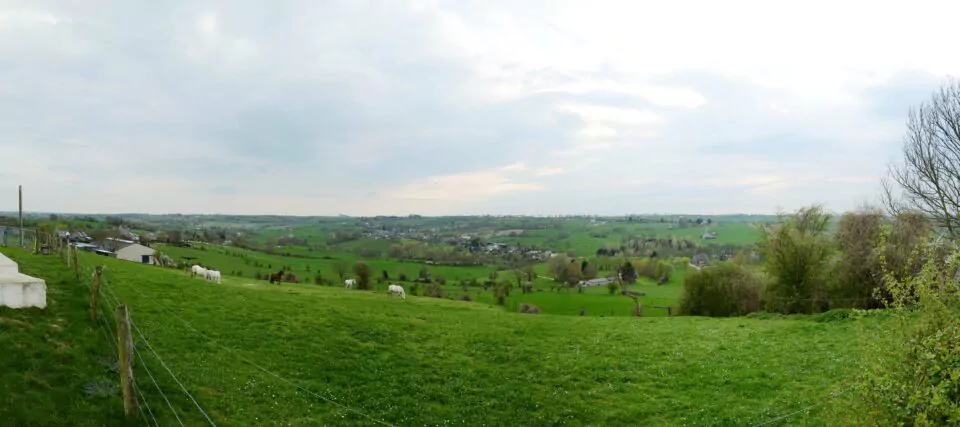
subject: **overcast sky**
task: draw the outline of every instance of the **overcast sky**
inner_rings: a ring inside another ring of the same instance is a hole
[[[960,75],[954,20],[960,13],[960,2],[776,1],[565,1],[559,0],[397,1],[21,1],[0,1],[0,195],[0,210],[16,210],[16,184],[24,184],[26,210],[89,212],[340,214],[480,214],[767,213],[819,202],[838,212],[875,199],[887,163],[897,158],[908,108],[923,101],[950,75]]]

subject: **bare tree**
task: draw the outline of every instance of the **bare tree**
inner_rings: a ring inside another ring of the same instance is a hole
[[[907,123],[907,133],[904,139],[902,163],[890,165],[888,174],[883,183],[883,199],[888,210],[894,215],[911,210],[921,212],[931,218],[936,225],[942,227],[953,238],[960,237],[960,143],[960,82],[953,80],[943,86],[929,101],[910,111]]]

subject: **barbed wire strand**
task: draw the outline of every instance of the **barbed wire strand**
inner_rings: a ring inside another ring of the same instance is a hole
[[[211,425],[215,427],[215,423],[203,409],[202,407],[169,367],[163,360],[152,346],[149,341],[142,332],[133,320],[131,318],[130,324],[135,330],[139,336],[144,342],[152,353],[180,387],[183,392],[187,395],[208,422]]]
[[[173,312],[162,307],[149,297],[137,290],[138,294],[150,301],[158,308],[165,313],[181,321],[189,328],[204,338],[207,342],[211,343],[235,356],[241,360],[278,379],[300,390],[346,411],[354,413],[378,424],[389,426],[394,426],[392,424],[385,422],[363,412],[344,405],[318,393],[299,385],[294,382],[275,373],[261,366],[255,362],[243,356],[231,349],[210,338],[210,337],[197,329],[187,321]]]

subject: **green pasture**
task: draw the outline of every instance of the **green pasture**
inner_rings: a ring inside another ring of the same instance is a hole
[[[182,272],[81,253],[84,269],[100,263],[107,266],[105,291],[129,307],[132,318],[169,369],[218,425],[375,425],[376,419],[390,425],[642,425],[646,426],[757,425],[794,413],[774,425],[837,425],[847,402],[826,397],[843,388],[858,370],[858,342],[878,326],[876,318],[824,323],[803,319],[770,320],[657,317],[522,315],[484,304],[423,297],[389,298],[385,293],[288,284],[278,286],[229,276],[221,286],[190,277]],[[4,248],[27,271],[49,280],[49,310],[0,310],[0,362],[1,418],[11,425],[117,425],[121,406],[119,395],[87,396],[82,392],[85,381],[116,376],[100,364],[99,358],[109,354],[108,339],[86,318],[86,286],[68,278],[55,256],[36,256]],[[138,380],[149,385],[144,367],[153,372],[176,412],[186,425],[205,425],[198,410],[154,357],[135,367]],[[177,423],[157,390],[143,386],[143,396],[163,426]]]

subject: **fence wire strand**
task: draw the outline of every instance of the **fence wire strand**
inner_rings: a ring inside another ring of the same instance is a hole
[[[216,426],[215,422],[208,415],[194,397],[177,377],[152,346],[149,341],[132,319],[131,318],[130,324],[134,329],[150,351],[179,386],[182,390],[194,404],[211,426]]]
[[[207,335],[197,329],[187,321],[175,313],[161,306],[138,290],[135,290],[139,295],[150,302],[161,311],[181,321],[189,328],[209,342],[233,355],[239,359],[278,379],[279,380],[315,397],[349,412],[359,415],[378,424],[389,426],[394,426],[392,424],[385,422],[363,412],[349,407],[311,390],[301,386],[290,380],[265,368],[253,361],[243,356],[214,340]]]
[[[101,330],[107,342],[119,349],[119,343],[116,329],[109,324],[116,323],[116,316],[109,316],[116,311],[116,306],[120,305],[120,301],[107,282],[105,275],[101,273],[99,295],[105,309],[99,311],[97,318],[101,326]],[[152,373],[138,347],[134,344],[135,355],[156,389],[161,396],[180,426],[185,426],[176,410]],[[159,422],[153,412],[145,395],[135,380],[134,387],[138,399],[147,410],[147,414],[150,418],[144,420],[148,425],[151,419],[154,425],[159,427]],[[90,282],[82,281],[92,291],[92,281],[96,274],[94,269],[82,269],[82,278],[86,278],[89,271]],[[140,332],[139,337],[146,343],[145,337]],[[179,383],[176,377],[171,372],[171,376]],[[154,353],[157,358],[163,363],[158,354]]]

